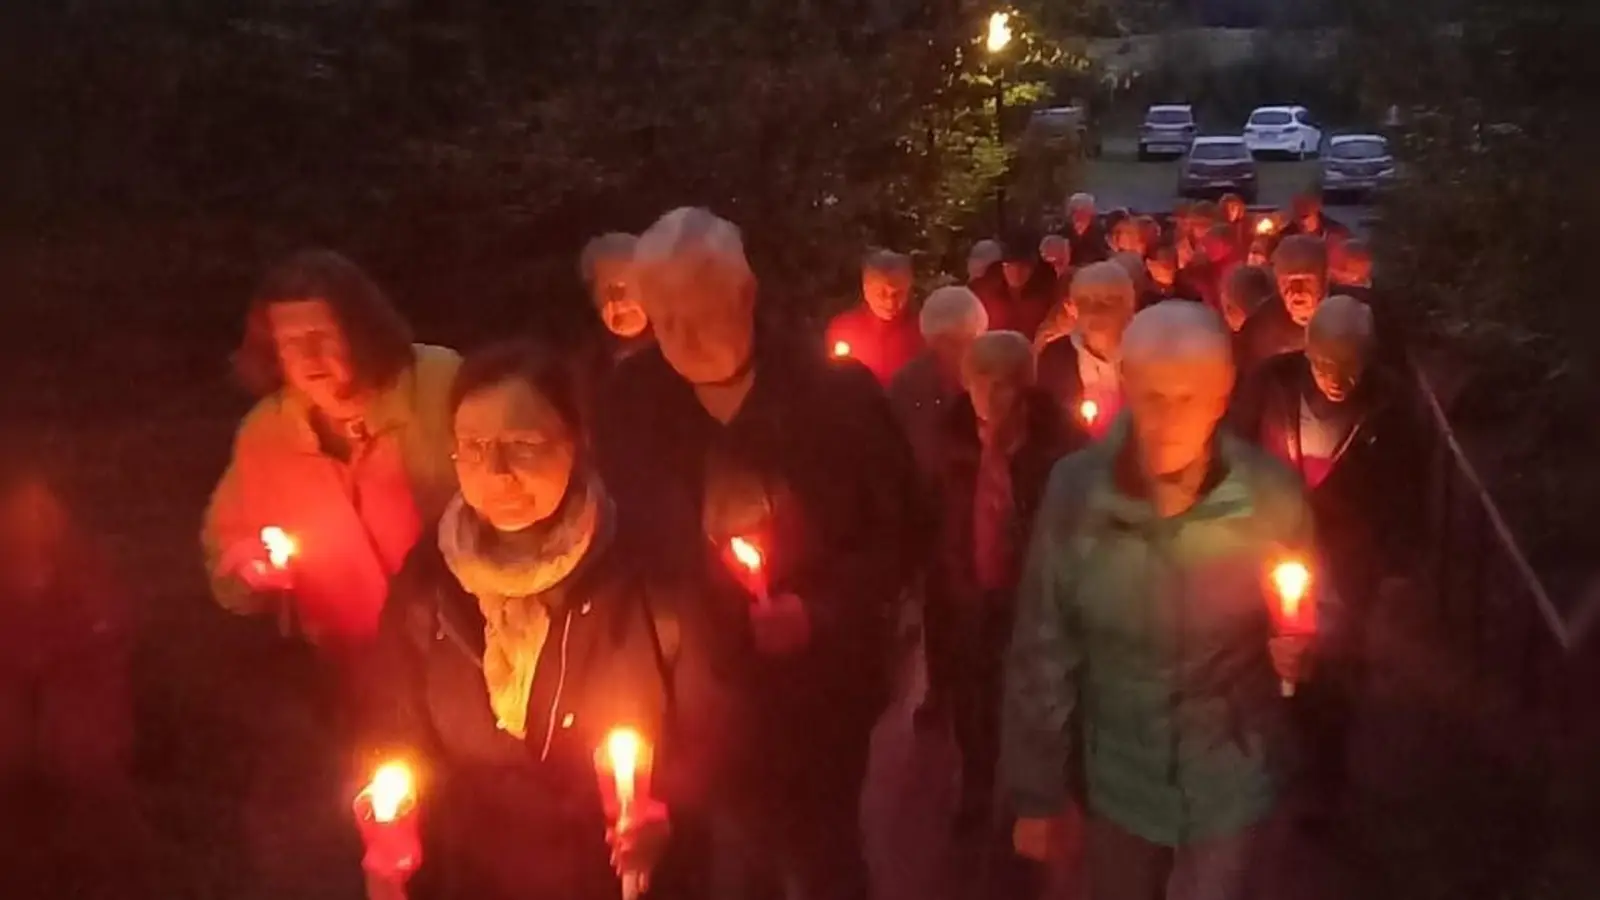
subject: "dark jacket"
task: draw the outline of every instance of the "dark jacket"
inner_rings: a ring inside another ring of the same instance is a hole
[[[420,543],[397,578],[380,634],[379,671],[390,674],[387,692],[369,710],[367,745],[405,747],[424,756],[429,777],[428,850],[418,884],[419,896],[498,898],[610,898],[618,888],[609,866],[594,754],[611,728],[629,724],[651,739],[656,749],[652,795],[667,804],[675,822],[691,820],[706,798],[708,773],[714,769],[717,740],[708,645],[688,593],[654,582],[614,543],[598,550],[561,583],[534,602],[545,602],[552,618],[531,686],[524,739],[498,730],[483,676],[484,620],[477,599],[463,591],[432,539]],[[676,860],[666,870],[682,878],[687,861]]]
[[[1194,302],[1202,302],[1202,298],[1185,279],[1180,278],[1168,289],[1152,283],[1139,295],[1137,309],[1142,310],[1158,303],[1170,300],[1180,300]]]
[[[970,286],[983,305],[989,317],[988,329],[992,331],[1008,330],[1022,333],[1031,340],[1057,300],[1058,294],[1058,278],[1048,265],[1041,263],[1036,265],[1034,273],[1020,290],[1013,290],[1005,280],[1002,265],[993,266],[984,276]]]
[[[837,357],[836,347],[841,343],[848,345],[848,352],[844,355],[859,361],[871,371],[881,385],[885,385],[921,351],[924,344],[917,315],[908,308],[893,322],[885,322],[863,304],[837,315],[829,324],[825,336],[825,353]]]
[[[1379,365],[1371,365],[1354,393],[1345,401],[1355,422],[1325,479],[1308,493],[1319,542],[1348,604],[1358,608],[1382,577],[1402,572],[1419,537],[1420,475],[1423,471],[1419,434],[1403,384]],[[1301,401],[1317,390],[1304,352],[1277,356],[1263,365],[1240,392],[1230,416],[1235,431],[1300,470],[1303,460],[1299,442]]]
[[[1063,232],[1072,247],[1072,264],[1079,268],[1093,263],[1107,260],[1110,256],[1109,242],[1102,226],[1097,220],[1085,232],[1077,233],[1069,221]]]
[[[930,600],[971,601],[977,597],[974,568],[974,503],[982,451],[978,429],[979,425],[971,400],[963,394],[943,417],[940,475],[935,501],[940,515],[940,534],[929,576]],[[1023,396],[1026,420],[1024,439],[1010,459],[1016,530],[1013,537],[1018,553],[1019,567],[1046,482],[1053,464],[1072,450],[1077,436],[1062,418],[1054,398],[1036,387]]]
[[[942,441],[942,421],[947,411],[964,392],[960,384],[945,374],[932,350],[925,350],[899,373],[890,384],[887,392],[892,411],[910,444],[919,474],[925,483],[932,483],[938,472],[939,449]]]
[[[1349,238],[1350,230],[1342,224],[1334,221],[1324,215],[1319,217],[1319,222],[1316,230],[1307,230],[1298,219],[1293,220],[1284,227],[1279,234],[1279,240],[1290,236],[1306,234],[1321,238],[1327,241],[1337,241]]]
[[[736,680],[751,706],[743,774],[795,789],[833,742],[861,742],[885,702],[890,612],[921,559],[923,535],[912,455],[879,386],[864,365],[820,358],[813,343],[770,333],[757,337],[753,386],[735,416],[725,424],[711,417],[658,350],[644,352],[619,366],[596,430],[597,458],[625,519],[640,524],[629,542],[653,567],[684,570],[718,611],[718,626],[749,648]],[[724,558],[728,539],[751,531],[764,545],[771,594],[793,593],[803,600],[811,617],[811,644],[794,657],[775,659],[758,654],[748,640],[750,595],[732,578]]]
[[[1274,356],[1302,351],[1305,346],[1305,328],[1294,322],[1281,298],[1274,296],[1266,301],[1256,312],[1250,315],[1236,336],[1236,367],[1241,378],[1245,378],[1259,366]]]
[[[1059,409],[1069,451],[1077,451],[1092,441],[1092,435],[1081,417],[1080,409],[1084,396],[1084,387],[1078,363],[1078,350],[1069,335],[1048,343],[1039,354],[1037,362],[1037,384],[1040,390],[1055,400]]]

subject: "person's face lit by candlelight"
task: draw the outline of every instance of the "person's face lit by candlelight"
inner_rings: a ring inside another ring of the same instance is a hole
[[[1321,239],[1306,235],[1295,235],[1283,240],[1275,251],[1272,262],[1279,293],[1292,320],[1301,327],[1307,325],[1325,297],[1327,285],[1327,247]]]
[[[1158,479],[1174,477],[1206,459],[1216,427],[1225,412],[1234,381],[1229,335],[1215,314],[1200,304],[1166,300],[1140,313],[1129,327],[1123,346],[1122,382],[1141,468],[1147,476]]]
[[[637,285],[630,268],[636,240],[632,234],[610,233],[594,239],[585,247],[580,260],[581,273],[589,289],[592,302],[607,330],[620,338],[633,338],[643,333],[648,326],[648,320],[638,297]]]
[[[1074,279],[1070,289],[1071,301],[1078,311],[1076,330],[1084,347],[1102,360],[1111,361],[1116,360],[1124,331],[1132,317],[1136,303],[1135,288],[1129,274],[1116,262],[1104,262],[1085,267]]]
[[[462,396],[454,416],[455,462],[464,501],[483,519],[500,532],[516,532],[551,517],[566,494],[577,454],[577,437],[568,418],[525,377],[510,375]]]
[[[1319,392],[1330,402],[1343,403],[1357,389],[1365,372],[1373,338],[1373,321],[1370,309],[1363,303],[1347,296],[1334,296],[1323,303],[1312,318],[1307,333],[1306,355],[1314,382]]]
[[[1007,286],[1014,291],[1021,290],[1032,277],[1035,270],[1035,263],[1032,259],[1017,258],[1015,259],[1006,259],[1002,264],[1002,273]]]
[[[1153,284],[1162,290],[1170,290],[1175,284],[1178,271],[1177,251],[1169,246],[1164,246],[1157,249],[1146,261],[1146,269]]]
[[[1048,264],[1058,277],[1063,275],[1071,268],[1071,244],[1061,235],[1049,235],[1041,240],[1039,251],[1041,258]]]
[[[963,360],[962,377],[983,435],[1008,433],[1017,420],[1023,394],[1034,382],[1034,361],[1032,348],[1027,338],[1018,332],[998,331],[983,334],[974,341]]]
[[[643,303],[663,355],[681,378],[700,389],[737,382],[749,362],[753,346],[756,281],[745,257],[738,228],[704,210],[684,208],[665,215],[639,241],[635,262]]]
[[[266,308],[266,317],[285,383],[319,409],[336,416],[347,414],[356,403],[355,374],[349,342],[338,318],[329,304],[322,299],[310,298],[272,303]]]
[[[1078,234],[1085,234],[1093,227],[1096,217],[1096,202],[1094,197],[1085,193],[1080,193],[1072,196],[1067,203],[1067,214],[1072,230]]]
[[[912,288],[913,276],[910,260],[900,254],[885,252],[870,257],[862,270],[862,292],[864,301],[875,317],[886,322],[895,321],[903,315],[909,303]]]

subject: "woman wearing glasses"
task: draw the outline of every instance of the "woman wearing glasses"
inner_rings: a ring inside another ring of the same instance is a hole
[[[381,641],[396,692],[387,722],[369,738],[372,745],[399,744],[421,756],[431,777],[420,799],[432,832],[411,897],[580,899],[618,896],[617,870],[649,876],[672,834],[682,831],[687,799],[698,795],[711,743],[707,730],[709,669],[694,612],[668,586],[644,578],[632,555],[617,551],[615,509],[593,465],[571,368],[529,346],[507,345],[468,358],[450,393],[455,465],[461,489],[440,520],[437,536],[420,542],[398,580]],[[631,825],[617,835],[603,810],[594,764],[595,751],[618,726],[634,729],[656,750],[653,800],[637,807]],[[650,896],[672,896],[674,881],[663,872]]]

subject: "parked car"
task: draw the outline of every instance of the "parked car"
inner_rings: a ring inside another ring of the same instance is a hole
[[[1330,139],[1321,167],[1320,187],[1324,198],[1330,200],[1340,197],[1354,198],[1367,195],[1388,185],[1396,176],[1396,165],[1385,138],[1375,134],[1338,135]]]
[[[1144,162],[1158,155],[1181,156],[1187,152],[1196,134],[1196,126],[1192,106],[1187,104],[1151,105],[1147,110],[1140,132],[1138,149],[1139,159]]]
[[[1072,136],[1080,153],[1089,158],[1098,158],[1102,152],[1102,139],[1098,128],[1092,121],[1087,109],[1082,106],[1062,106],[1033,111],[1029,126],[1050,135],[1068,135]]]
[[[1273,153],[1287,154],[1301,160],[1318,155],[1322,141],[1322,129],[1315,123],[1307,109],[1301,106],[1270,106],[1259,108],[1252,112],[1243,130],[1244,138],[1252,153],[1258,155]]]
[[[1258,177],[1257,164],[1243,136],[1204,136],[1195,138],[1180,170],[1177,192],[1182,198],[1230,192],[1238,193],[1249,204],[1255,203],[1258,196]]]

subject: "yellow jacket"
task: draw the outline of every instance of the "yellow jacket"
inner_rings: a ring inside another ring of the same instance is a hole
[[[309,635],[360,641],[373,636],[393,576],[426,526],[433,524],[458,488],[451,456],[453,441],[447,398],[461,359],[453,350],[416,344],[414,363],[374,403],[367,421],[373,441],[358,459],[344,463],[321,452],[305,402],[283,390],[263,399],[246,415],[237,433],[231,461],[213,493],[204,520],[202,542],[214,596],[222,607],[243,614],[258,612],[260,599],[235,578],[216,569],[225,551],[242,541],[258,541],[263,527],[278,526],[295,539],[298,548],[292,561],[294,606]]]

